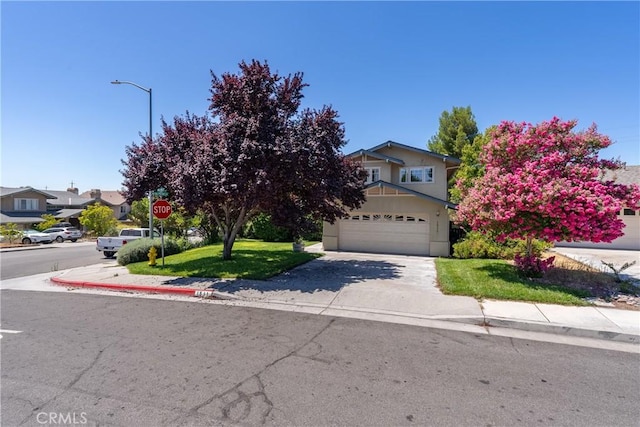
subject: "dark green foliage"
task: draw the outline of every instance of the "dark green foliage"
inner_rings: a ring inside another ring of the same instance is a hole
[[[428,149],[434,152],[461,158],[464,146],[471,144],[478,133],[477,125],[470,106],[466,107],[453,107],[451,113],[447,111],[443,111],[439,120],[439,128],[438,133],[431,138],[428,143]]]
[[[152,246],[156,248],[157,254],[157,258],[160,259],[162,252],[161,253],[162,243],[160,238],[153,239],[144,238],[131,241],[122,247],[117,253],[117,262],[121,265],[126,265],[132,263],[145,261],[149,260],[148,254]],[[183,250],[177,242],[171,239],[164,238],[164,252],[165,256],[171,255],[179,253]]]
[[[247,231],[251,237],[268,242],[283,242],[292,241],[292,235],[291,231],[285,228],[274,225],[271,219],[270,215],[262,213],[252,219]]]
[[[466,259],[470,258],[493,259],[514,259],[516,254],[525,254],[526,250],[526,242],[523,240],[507,239],[503,242],[498,242],[492,238],[479,232],[472,231],[466,235],[464,239],[453,245],[454,250],[453,255],[456,258]],[[551,247],[549,243],[535,239],[532,243],[533,253],[538,257],[547,249]]]

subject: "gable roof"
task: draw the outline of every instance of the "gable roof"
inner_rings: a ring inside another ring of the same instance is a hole
[[[374,147],[368,150],[372,151],[376,151],[382,148],[389,147],[396,147],[422,154],[427,155],[434,157],[456,164],[460,164],[461,160],[455,157],[444,155],[430,151],[422,149],[399,143],[394,141],[389,140],[385,142]]]
[[[89,198],[93,201],[94,200],[98,200],[103,202],[108,205],[112,206],[116,206],[121,205],[126,203],[126,199],[121,195],[119,191],[100,191],[99,197],[95,198],[92,198],[92,192],[96,190],[89,190],[91,191],[86,191],[80,194],[80,197],[84,197]]]
[[[16,188],[8,187],[0,187],[0,197],[3,197],[11,195],[15,195],[26,192],[35,192],[45,196],[48,199],[54,197],[50,193],[27,186],[25,187],[20,187]]]
[[[457,205],[448,201],[437,198],[408,188],[381,180],[379,180],[365,186],[364,188],[365,190],[378,187],[385,187],[393,189],[403,193],[409,194],[420,198],[434,202],[451,209],[457,209]]]
[[[48,191],[54,197],[48,198],[47,202],[52,205],[73,206],[80,206],[89,204],[94,200],[89,198],[83,197],[75,193],[67,191]]]
[[[374,151],[362,149],[348,155],[350,157],[355,157],[359,156],[364,155],[386,161],[387,162],[396,163],[401,165],[405,165],[403,160],[388,156],[378,153]]]

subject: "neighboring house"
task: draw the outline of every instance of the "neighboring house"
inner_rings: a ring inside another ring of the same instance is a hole
[[[55,197],[47,200],[47,213],[52,214],[57,220],[69,222],[80,229],[82,229],[79,219],[81,212],[88,206],[95,202],[93,199],[80,196],[77,188],[72,187],[64,191],[46,191]]]
[[[610,249],[640,250],[640,211],[627,208],[623,208],[618,214],[625,224],[623,229],[624,235],[609,243],[577,242],[557,242],[555,246],[564,247],[605,248]],[[627,166],[623,169],[615,171],[609,171],[605,176],[605,180],[613,180],[618,183],[628,185],[633,184],[640,185],[640,165]]]
[[[450,224],[448,209],[456,206],[447,200],[448,194],[447,182],[459,165],[461,160],[391,141],[386,142],[367,150],[360,150],[348,156],[361,163],[368,173],[365,189],[366,201],[359,210],[350,212],[349,218],[338,220],[333,224],[323,223],[323,245],[326,250],[336,250],[436,256],[450,256],[449,230]]]
[[[117,191],[102,191],[99,189],[93,189],[80,194],[80,197],[84,197],[92,199],[94,202],[98,202],[109,207],[113,210],[115,218],[120,221],[126,220],[128,215],[131,211],[131,206],[126,201],[124,197]]]
[[[28,187],[11,188],[7,187],[0,187],[0,224],[15,223],[19,229],[28,229],[35,223],[39,223],[43,221],[42,216],[47,213],[47,199],[55,197],[48,192]]]
[[[10,188],[6,187],[0,187],[1,204],[0,215],[0,224],[14,223],[21,229],[27,229],[43,221],[42,216],[46,214],[53,215],[57,220],[68,222],[77,227],[82,228],[79,221],[80,213],[89,206],[97,202],[107,206],[113,210],[115,219],[126,220],[131,208],[118,191],[103,191],[95,189],[79,194],[78,188],[70,187],[66,191],[48,190],[40,190],[29,187]]]

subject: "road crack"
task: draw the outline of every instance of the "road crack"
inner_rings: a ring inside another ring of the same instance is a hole
[[[265,387],[261,377],[269,368],[292,356],[306,357],[326,363],[330,362],[315,358],[321,352],[322,346],[314,342],[317,338],[333,325],[337,319],[333,318],[319,331],[303,343],[284,355],[271,362],[258,372],[252,375],[220,394],[214,396],[191,408],[188,412],[197,415],[201,409],[217,402],[220,413],[216,418],[224,423],[243,423],[264,425],[275,406],[266,394]],[[313,343],[317,344],[312,354],[308,355],[301,351]]]

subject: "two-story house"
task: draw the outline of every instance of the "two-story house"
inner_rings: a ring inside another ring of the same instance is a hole
[[[448,209],[456,206],[447,200],[448,194],[447,182],[460,163],[459,159],[390,141],[369,149],[356,151],[348,156],[360,162],[368,173],[365,189],[366,201],[358,210],[350,212],[348,218],[338,220],[334,224],[324,223],[323,232],[323,245],[325,250],[335,250],[437,256],[448,256],[450,252],[449,232],[450,224]]]
[[[56,197],[47,192],[29,187],[20,187],[16,188],[4,187],[0,187],[0,224],[6,224],[11,223],[15,224],[21,229],[26,229],[31,227],[35,223],[43,222],[42,215],[47,214],[47,199]]]

